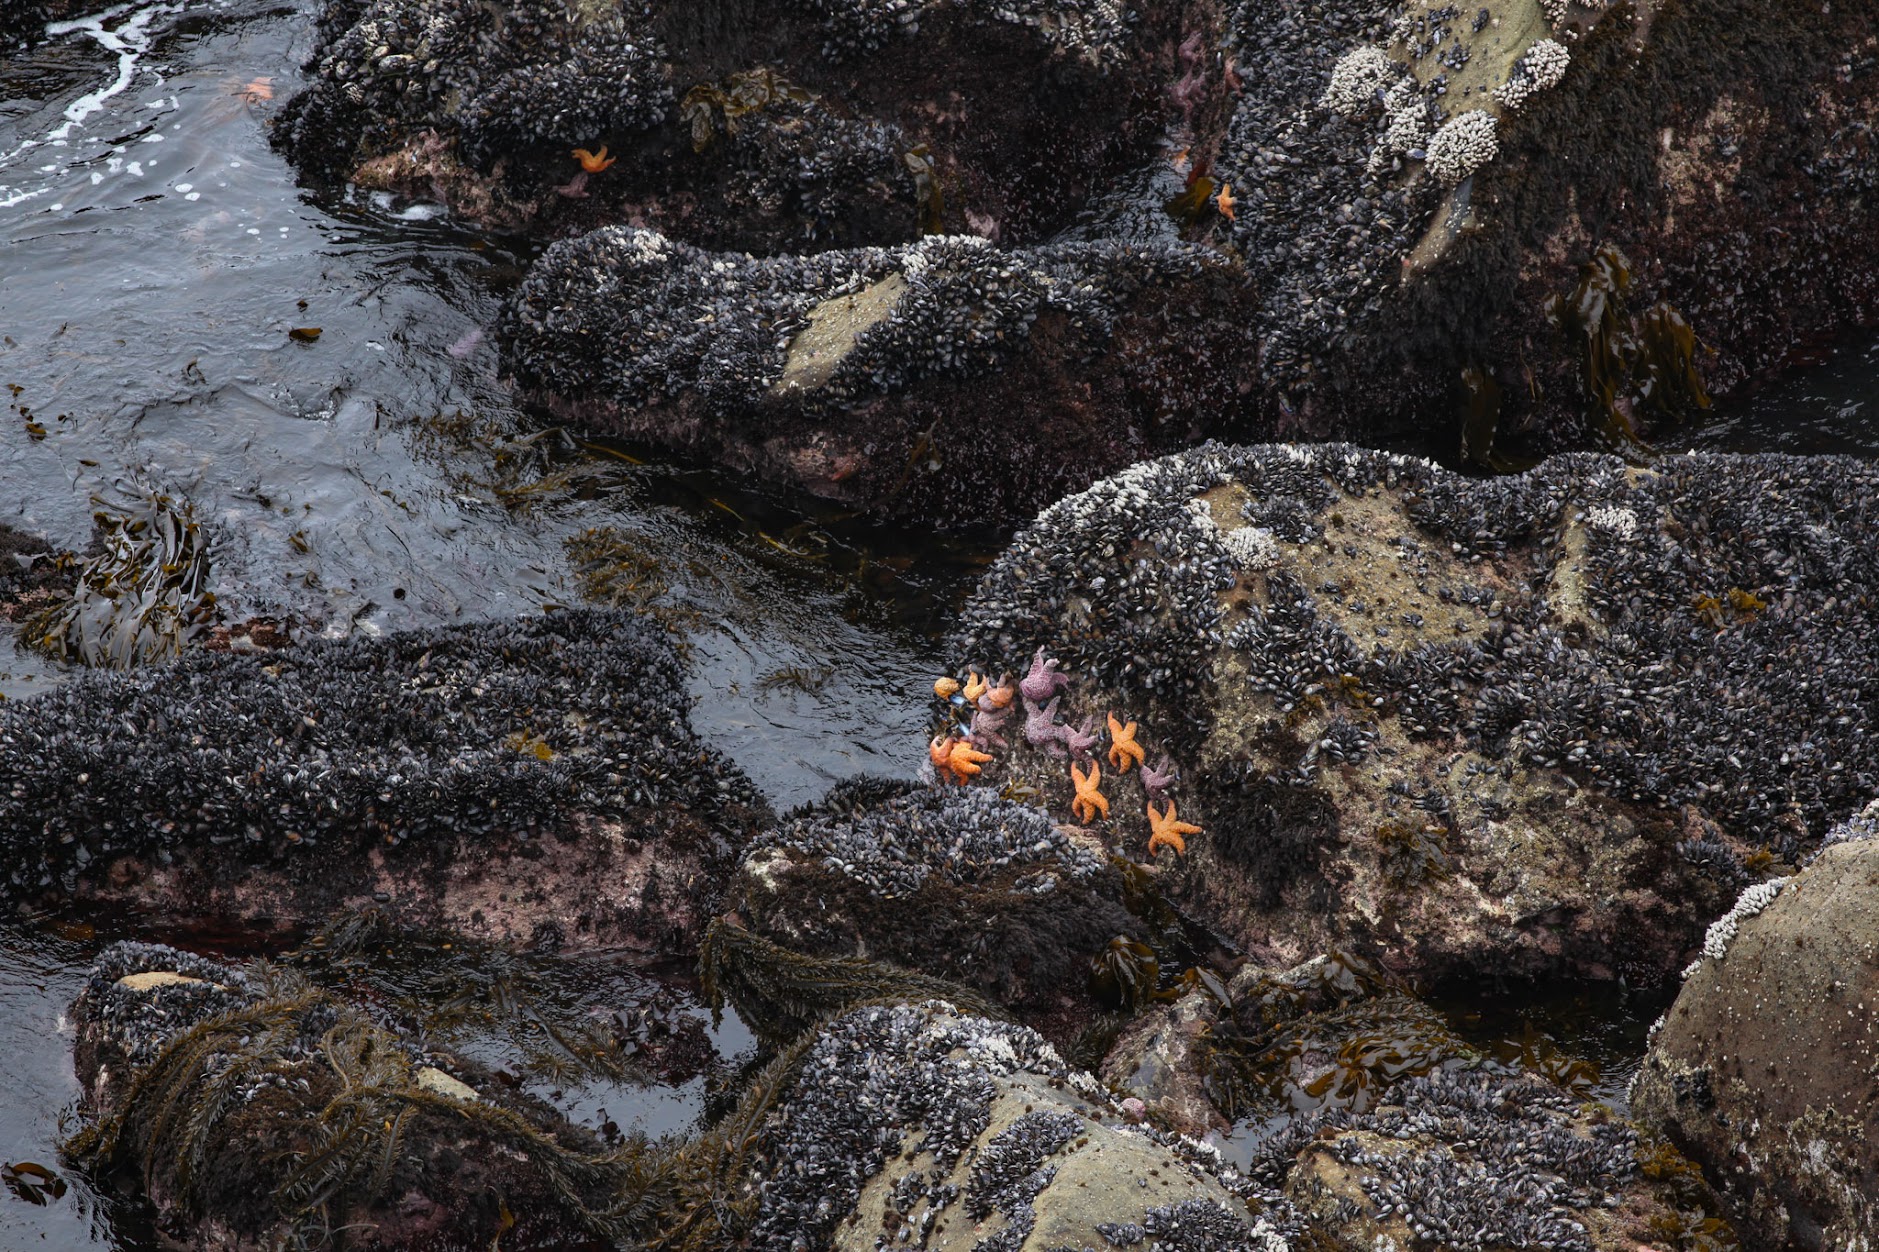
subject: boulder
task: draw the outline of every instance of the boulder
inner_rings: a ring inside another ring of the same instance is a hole
[[[1036,238],[1075,218],[1116,172],[1145,158],[1173,107],[1160,93],[1191,25],[1207,21],[1208,4],[1165,6],[1138,15],[1109,0],[884,4],[866,0],[792,0],[760,7],[725,1],[628,4],[528,0],[496,9],[462,0],[334,0],[322,15],[308,90],[291,104],[280,137],[305,167],[374,188],[433,198],[482,223],[555,232],[630,220],[706,247],[771,252],[907,242],[924,233],[975,231],[1015,239]]]
[[[1798,876],[1755,884],[1711,928],[1677,998],[1654,1031],[1652,1047],[1632,1086],[1632,1107],[1700,1162],[1728,1202],[1749,1250],[1859,1248],[1879,1223],[1879,1146],[1873,1142],[1871,1112],[1879,1087],[1872,1062],[1875,947],[1879,940],[1879,842],[1873,841],[1879,810],[1870,810],[1853,824],[1856,833],[1829,846]]]
[[[1151,927],[1130,910],[1129,886],[1099,847],[1092,848],[1036,807],[999,798],[988,791],[859,780],[838,786],[822,801],[796,812],[752,842],[726,893],[726,907],[750,929],[770,942],[813,958],[858,957],[887,963],[966,986],[1060,1038],[1093,1014],[1092,961],[1118,938],[1136,942],[1152,936]]]
[[[160,945],[122,942],[103,951],[73,1009],[75,1062],[87,1122],[67,1150],[96,1171],[134,1171],[157,1212],[162,1233],[177,1245],[206,1250],[323,1243],[338,1237],[375,1249],[489,1246],[505,1238],[521,1246],[584,1246],[596,1239],[627,1243],[650,1233],[644,1217],[653,1206],[634,1190],[650,1175],[644,1143],[610,1150],[537,1099],[516,1094],[475,1062],[432,1050],[364,1009],[275,966],[235,967]]]
[[[961,675],[1009,675],[1027,694],[973,785],[1034,791],[1056,816],[1084,821],[1112,849],[1159,859],[1163,890],[1271,967],[1345,949],[1403,975],[1578,975],[1654,983],[1681,967],[1705,924],[1764,863],[1800,856],[1865,799],[1879,772],[1863,675],[1875,671],[1874,467],[1845,458],[1681,456],[1638,470],[1612,457],[1568,454],[1515,477],[1466,479],[1419,460],[1333,445],[1202,449],[1142,464],[1046,510],[982,578],[948,647]],[[946,702],[935,713],[969,737],[965,712]],[[1074,779],[1095,769],[1094,798],[1078,804]]]
[[[7,894],[23,902],[68,899],[147,912],[167,926],[201,923],[266,931],[313,927],[335,911],[380,902],[402,925],[457,929],[477,939],[684,952],[694,947],[742,846],[770,814],[745,778],[692,735],[680,661],[662,630],[626,613],[570,612],[534,619],[316,642],[272,653],[190,652],[169,668],[82,674],[40,698],[0,706],[0,848],[5,848]]]
[[[1519,433],[1540,450],[1582,445],[1591,437],[1625,444],[1789,365],[1879,317],[1879,283],[1863,261],[1879,238],[1879,203],[1865,121],[1879,105],[1868,5],[1838,5],[1801,14],[1741,0],[1627,3],[1497,0],[1466,6],[1348,0],[1303,12],[1287,0],[1245,0],[1231,7],[1222,46],[1237,95],[1209,173],[1236,201],[1230,236],[1257,290],[1263,390],[1309,432],[1426,424],[1432,409],[1467,418],[1464,448],[1486,464],[1504,463],[1494,436]]]
[[[1022,516],[1135,460],[1235,426],[1254,346],[1244,333],[1246,289],[1235,262],[1211,250],[1179,242],[1094,240],[1008,248],[973,236],[932,237],[901,246],[766,257],[710,252],[645,229],[615,226],[555,245],[537,262],[504,311],[507,360],[526,392],[572,423],[689,452],[720,466],[863,508],[950,528]]]

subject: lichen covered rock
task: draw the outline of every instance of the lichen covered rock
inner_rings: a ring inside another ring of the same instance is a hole
[[[512,622],[321,642],[264,656],[194,653],[165,669],[82,675],[37,700],[0,707],[0,845],[6,852],[8,894],[22,900],[70,896],[150,910],[166,921],[298,928],[378,897],[408,925],[456,927],[476,937],[686,949],[694,944],[743,843],[768,814],[750,783],[690,733],[681,667],[665,635],[628,614],[574,612]]]
[[[1681,456],[1638,471],[1611,457],[1564,456],[1518,477],[1468,480],[1417,460],[1337,446],[1205,448],[1137,466],[1045,511],[980,582],[950,649],[961,671],[1064,674],[1027,695],[1025,729],[984,768],[980,785],[1033,787],[1058,816],[1073,816],[1071,768],[1100,767],[1106,814],[1076,806],[1109,845],[1142,857],[1151,830],[1198,825],[1180,852],[1161,852],[1164,889],[1273,965],[1345,948],[1403,973],[1583,974],[1655,982],[1680,968],[1707,923],[1768,860],[1800,856],[1865,799],[1878,770],[1862,676],[1875,670],[1872,466],[1844,458]],[[1111,742],[1132,721],[1135,759]]]
[[[1140,939],[1148,927],[1127,908],[1125,883],[1100,850],[1069,836],[1038,808],[998,798],[988,791],[863,781],[839,785],[825,800],[797,812],[753,841],[725,902],[755,933],[795,951],[814,957],[864,956],[955,981],[1034,1021],[1089,1016],[1091,959],[1115,938]]]
[[[1879,1221],[1879,1195],[1873,1184],[1879,1164],[1867,1111],[1876,1097],[1873,1055],[1874,950],[1879,938],[1879,850],[1869,813],[1795,877],[1749,893],[1713,928],[1678,997],[1654,1031],[1653,1044],[1632,1087],[1632,1107],[1700,1162],[1728,1201],[1746,1247],[1758,1252],[1789,1247],[1859,1248]]]
[[[937,1249],[1030,1249],[1149,1245],[1177,1252],[1238,1248],[1285,1252],[1300,1227],[1282,1200],[1249,1184],[1199,1147],[1128,1125],[1094,1079],[1068,1069],[1042,1037],[1027,1028],[961,1015],[945,1002],[858,1009],[829,1024],[813,1046],[765,1130],[768,1163],[748,1246],[762,1252],[814,1249],[871,1250],[879,1238]]]

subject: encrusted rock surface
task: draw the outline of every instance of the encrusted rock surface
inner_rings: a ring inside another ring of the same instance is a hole
[[[1234,263],[1213,251],[1179,242],[1074,242],[1007,249],[974,236],[930,237],[915,244],[764,258],[704,251],[647,230],[617,226],[557,244],[538,262],[508,307],[505,323],[511,365],[524,388],[573,421],[706,456],[716,464],[879,512],[909,515],[941,527],[1020,516],[1140,457],[1189,444],[1203,432],[1230,430],[1245,401],[1234,360],[1251,369],[1252,342],[1244,333],[1247,291]]]
[[[1770,859],[1799,857],[1867,798],[1878,773],[1866,676],[1879,671],[1872,514],[1879,489],[1871,464],[1844,458],[1680,456],[1638,471],[1609,456],[1565,455],[1515,478],[1465,479],[1418,460],[1333,445],[1202,449],[1137,466],[1047,510],[982,579],[949,650],[962,672],[1027,674],[1032,665],[1058,662],[1069,683],[1039,682],[1024,724],[974,785],[1034,787],[1057,815],[1071,813],[1067,734],[1086,729],[1108,809],[1093,831],[1133,857],[1145,854],[1150,797],[1202,831],[1185,835],[1186,855],[1161,852],[1166,891],[1274,965],[1342,947],[1410,973],[1573,974],[1656,982],[1682,966],[1702,929]],[[1148,766],[1123,773],[1102,725],[1109,711],[1136,730]]]
[[[840,785],[821,802],[798,811],[754,841],[726,893],[726,906],[766,939],[812,957],[861,956],[953,980],[1034,1021],[1089,1015],[1091,957],[1118,936],[1139,939],[1147,929],[1126,907],[1124,882],[1101,851],[1066,835],[1042,810],[979,790],[861,781]]]
[[[332,1240],[334,1232],[369,1228],[372,1248],[484,1247],[501,1238],[522,1246],[572,1246],[598,1235],[624,1238],[630,1226],[612,1210],[625,1170],[590,1134],[529,1097],[516,1095],[477,1064],[433,1051],[285,970],[267,966],[237,968],[164,946],[121,942],[102,953],[71,1013],[76,1026],[75,1067],[84,1089],[88,1126],[70,1150],[97,1168],[124,1167],[140,1172],[165,1235],[193,1249],[229,1249]]]
[[[544,228],[628,221],[679,232],[693,244],[769,251],[902,242],[944,228],[1031,238],[1068,220],[1123,164],[1141,160],[1160,131],[1160,84],[1175,68],[1186,8],[1175,4],[1132,13],[1110,0],[878,3],[867,0],[788,0],[772,5],[664,1],[587,4],[534,0],[493,8],[459,0],[332,0],[323,15],[311,89],[293,104],[282,137],[302,163],[378,187],[440,198],[468,217]],[[585,172],[573,150],[603,150],[614,164]]]
[[[1653,1045],[1632,1088],[1632,1105],[1640,1119],[1657,1125],[1702,1165],[1729,1202],[1746,1247],[1756,1252],[1787,1248],[1861,1248],[1879,1222],[1879,1147],[1872,1138],[1871,1108],[1879,1095],[1873,1004],[1879,995],[1879,850],[1868,814],[1853,837],[1838,840],[1776,892],[1758,891],[1718,922],[1680,993],[1654,1033]]]
[[[25,901],[72,897],[145,910],[166,924],[198,922],[271,928],[316,925],[335,910],[380,900],[405,924],[454,927],[478,938],[687,950],[695,943],[744,842],[769,814],[747,779],[692,736],[680,664],[664,632],[628,614],[571,612],[535,619],[315,643],[263,656],[192,653],[171,667],[121,674],[90,672],[31,702],[0,706],[0,847],[6,851],[8,895]]]
[[[859,1009],[831,1023],[807,1054],[792,1089],[770,1120],[755,1175],[764,1180],[748,1247],[761,1252],[827,1248],[871,1252],[879,1239],[936,1249],[1026,1250],[1145,1245],[1180,1252],[1234,1248],[1286,1252],[1299,1225],[1283,1201],[1243,1180],[1199,1146],[1128,1125],[1095,1080],[1067,1068],[1043,1038],[1027,1028],[961,1015],[944,1002]]]
[[[1506,467],[1519,450],[1629,444],[1879,318],[1879,284],[1863,261],[1879,244],[1867,116],[1879,105],[1879,52],[1861,4],[1795,20],[1746,0],[1610,6],[1494,0],[1476,10],[1357,0],[1301,11],[1288,0],[1205,0],[1126,11],[1106,0],[1030,0],[1022,5],[793,0],[760,13],[734,5],[523,3],[498,12],[463,0],[332,0],[310,88],[282,129],[303,162],[347,173],[361,186],[443,198],[465,214],[554,234],[603,228],[548,252],[509,314],[508,360],[528,391],[574,419],[867,509],[946,522],[1017,517],[1134,459],[1213,435],[1322,436],[1405,430],[1451,413],[1476,461]]]

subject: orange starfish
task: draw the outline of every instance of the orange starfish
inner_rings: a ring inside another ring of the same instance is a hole
[[[1216,205],[1221,213],[1230,220],[1235,220],[1236,216],[1234,208],[1236,201],[1231,192],[1231,184],[1225,184],[1215,198]]]
[[[948,676],[940,678],[934,682],[933,687],[935,695],[944,700],[948,700],[960,690],[960,685],[956,679]]]
[[[961,785],[980,773],[982,763],[992,760],[992,754],[980,751],[973,747],[969,740],[961,739],[954,743],[950,750],[948,761],[948,767]]]
[[[599,173],[609,168],[618,159],[607,157],[607,145],[602,145],[598,152],[591,152],[584,148],[577,148],[571,153],[579,162],[583,170],[588,173]]]
[[[969,673],[969,679],[963,689],[963,695],[968,702],[975,702],[987,691],[987,681],[975,671]]]
[[[929,743],[929,756],[939,778],[943,782],[952,777],[950,755],[956,740],[945,736],[935,736]]]
[[[979,701],[979,706],[989,712],[993,712],[1009,707],[1017,695],[1017,689],[1009,673],[1001,678],[999,685],[986,691]]]
[[[1070,766],[1075,792],[1071,809],[1080,822],[1089,822],[1099,813],[1107,819],[1109,810],[1108,802],[1098,789],[1101,779],[1099,763],[1092,761],[1087,777],[1080,771],[1075,763]]]
[[[1119,773],[1126,773],[1131,764],[1140,765],[1145,759],[1145,751],[1134,741],[1138,723],[1131,721],[1125,726],[1117,720],[1113,713],[1108,713],[1106,717],[1111,739],[1111,746],[1108,752],[1109,759]]]
[[[1147,816],[1151,826],[1151,834],[1148,844],[1148,853],[1151,860],[1163,846],[1172,847],[1180,856],[1185,854],[1185,835],[1201,833],[1201,827],[1177,820],[1175,803],[1170,799],[1165,814],[1158,813],[1152,801],[1147,808]]]

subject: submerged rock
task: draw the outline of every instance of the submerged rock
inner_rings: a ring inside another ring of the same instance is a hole
[[[956,982],[1036,1023],[1075,1024],[1091,1015],[1091,960],[1116,938],[1141,939],[1149,929],[1127,906],[1127,885],[1099,850],[1068,836],[1042,810],[981,791],[930,788],[912,784],[859,781],[838,786],[825,800],[796,812],[752,843],[726,894],[726,907],[764,938],[810,957],[867,957]]]
[[[760,1197],[747,1246],[757,1252],[795,1248],[872,1250],[880,1239],[938,1249],[1035,1249],[1149,1245],[1180,1252],[1233,1248],[1286,1252],[1300,1227],[1284,1201],[1249,1184],[1199,1146],[1128,1125],[1095,1080],[1067,1068],[1043,1038],[1027,1028],[962,1015],[942,1001],[859,1009],[832,1022],[807,1053],[792,1087],[767,1124]]]
[[[273,966],[234,967],[162,946],[123,942],[104,951],[74,1006],[76,1066],[89,1123],[68,1146],[72,1155],[92,1168],[134,1170],[158,1211],[164,1234],[192,1248],[223,1249],[326,1242],[342,1231],[369,1230],[371,1248],[484,1247],[506,1239],[518,1246],[583,1246],[591,1240],[632,1241],[649,1233],[643,1218],[653,1206],[633,1189],[649,1176],[642,1143],[612,1150],[538,1100],[515,1094],[476,1063],[435,1051],[346,1001]]]
[[[1876,1094],[1873,1052],[1874,943],[1879,942],[1879,842],[1871,841],[1873,809],[1866,811],[1851,837],[1838,840],[1794,878],[1750,887],[1734,908],[1713,925],[1678,997],[1654,1031],[1652,1047],[1631,1089],[1638,1117],[1657,1126],[1702,1164],[1728,1201],[1746,1246],[1754,1252],[1787,1248],[1858,1248],[1879,1223],[1879,1146],[1872,1141],[1870,1110]]]
[[[693,947],[742,846],[768,811],[744,777],[691,734],[680,662],[664,633],[628,614],[568,612],[535,619],[315,643],[262,656],[197,652],[164,669],[82,675],[41,698],[0,707],[0,846],[6,853],[8,894],[25,901],[68,897],[149,911],[166,922],[289,928],[313,926],[336,910],[380,901],[405,925],[455,927],[477,938],[683,950]]]
[[[1842,458],[1681,456],[1639,471],[1611,457],[1564,455],[1518,477],[1469,480],[1417,460],[1334,446],[1205,448],[1137,466],[1047,510],[982,579],[949,650],[962,667],[990,675],[1059,663],[1067,681],[1038,679],[1023,731],[985,767],[980,785],[1032,787],[1058,815],[1073,809],[1108,844],[1140,857],[1154,828],[1184,836],[1185,853],[1161,853],[1164,890],[1273,965],[1343,948],[1405,973],[1579,974],[1652,983],[1681,966],[1704,924],[1765,864],[1802,854],[1866,798],[1879,771],[1861,676],[1876,671],[1873,466]],[[1073,805],[1071,767],[1095,781],[1103,806]],[[1136,751],[1127,755],[1101,730],[1109,713]]]

